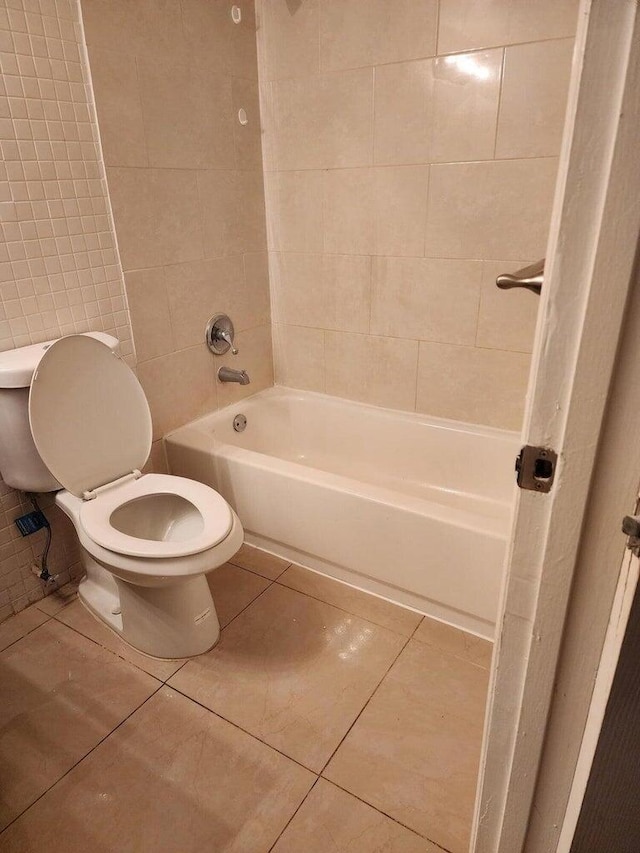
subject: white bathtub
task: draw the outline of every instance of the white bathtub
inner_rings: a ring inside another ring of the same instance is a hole
[[[493,636],[514,485],[514,461],[519,446],[516,433],[379,408],[322,395],[276,387],[186,425],[165,438],[170,471],[207,483],[220,492],[238,513],[246,532],[246,541],[298,563],[482,635]],[[248,421],[244,432],[233,431],[234,416],[243,413]]]

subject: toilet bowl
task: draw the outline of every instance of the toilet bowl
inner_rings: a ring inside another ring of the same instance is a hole
[[[79,539],[86,575],[79,585],[79,597],[89,610],[132,646],[149,655],[162,658],[188,657],[209,650],[219,638],[219,623],[205,574],[232,558],[243,542],[243,528],[233,510],[216,491],[198,482],[170,475],[140,474],[151,450],[152,428],[150,412],[144,392],[133,372],[107,345],[91,337],[74,334],[52,343],[42,356],[34,373],[29,394],[29,420],[33,441],[46,467],[64,488],[56,494],[56,502],[73,523]]]

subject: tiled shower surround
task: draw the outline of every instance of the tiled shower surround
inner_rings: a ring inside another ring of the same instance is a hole
[[[78,4],[73,0],[0,0],[0,148],[0,221],[3,229],[0,245],[0,351],[86,330],[104,331],[119,337],[122,352],[131,362],[133,353],[128,313],[106,186],[91,91],[88,78]],[[42,584],[31,571],[45,544],[43,532],[22,540],[12,521],[31,508],[22,495],[10,489],[0,479],[0,621],[43,595]],[[48,498],[44,499],[54,535],[49,563],[62,584],[80,571],[76,536],[70,523]]]
[[[538,298],[529,292],[496,290],[494,277],[544,257],[563,122],[578,4],[575,0],[542,0],[538,2],[439,0],[262,0],[259,4],[259,43],[276,373],[277,382],[379,405],[514,429],[521,423]]]
[[[108,181],[126,284],[138,362],[138,374],[151,405],[156,439],[197,416],[273,384],[268,273],[256,53],[255,22],[251,3],[242,3],[242,21],[233,23],[230,3],[219,0],[82,0],[83,17]],[[239,356],[213,357],[203,345],[206,321],[216,313],[228,313],[235,325]],[[246,369],[252,381],[248,387],[217,383],[215,373],[221,364]],[[248,123],[242,126],[237,118],[240,107],[246,111]]]

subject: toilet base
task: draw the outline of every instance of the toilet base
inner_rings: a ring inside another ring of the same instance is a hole
[[[174,584],[154,587],[132,585],[114,576],[95,561],[86,551],[82,549],[86,575],[79,585],[78,595],[85,606],[98,618],[135,649],[156,658],[171,659],[189,657],[209,651],[219,639],[220,626],[205,574],[183,579]]]

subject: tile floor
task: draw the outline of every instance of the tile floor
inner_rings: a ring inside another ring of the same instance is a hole
[[[157,853],[203,851],[210,853],[378,853],[465,853],[468,845],[491,650],[490,644],[246,546],[234,558],[209,577],[223,630],[216,649],[191,661],[157,661],[135,652],[94,619],[76,599],[74,588],[65,588],[0,625],[0,847],[3,853],[46,851],[64,853]]]

